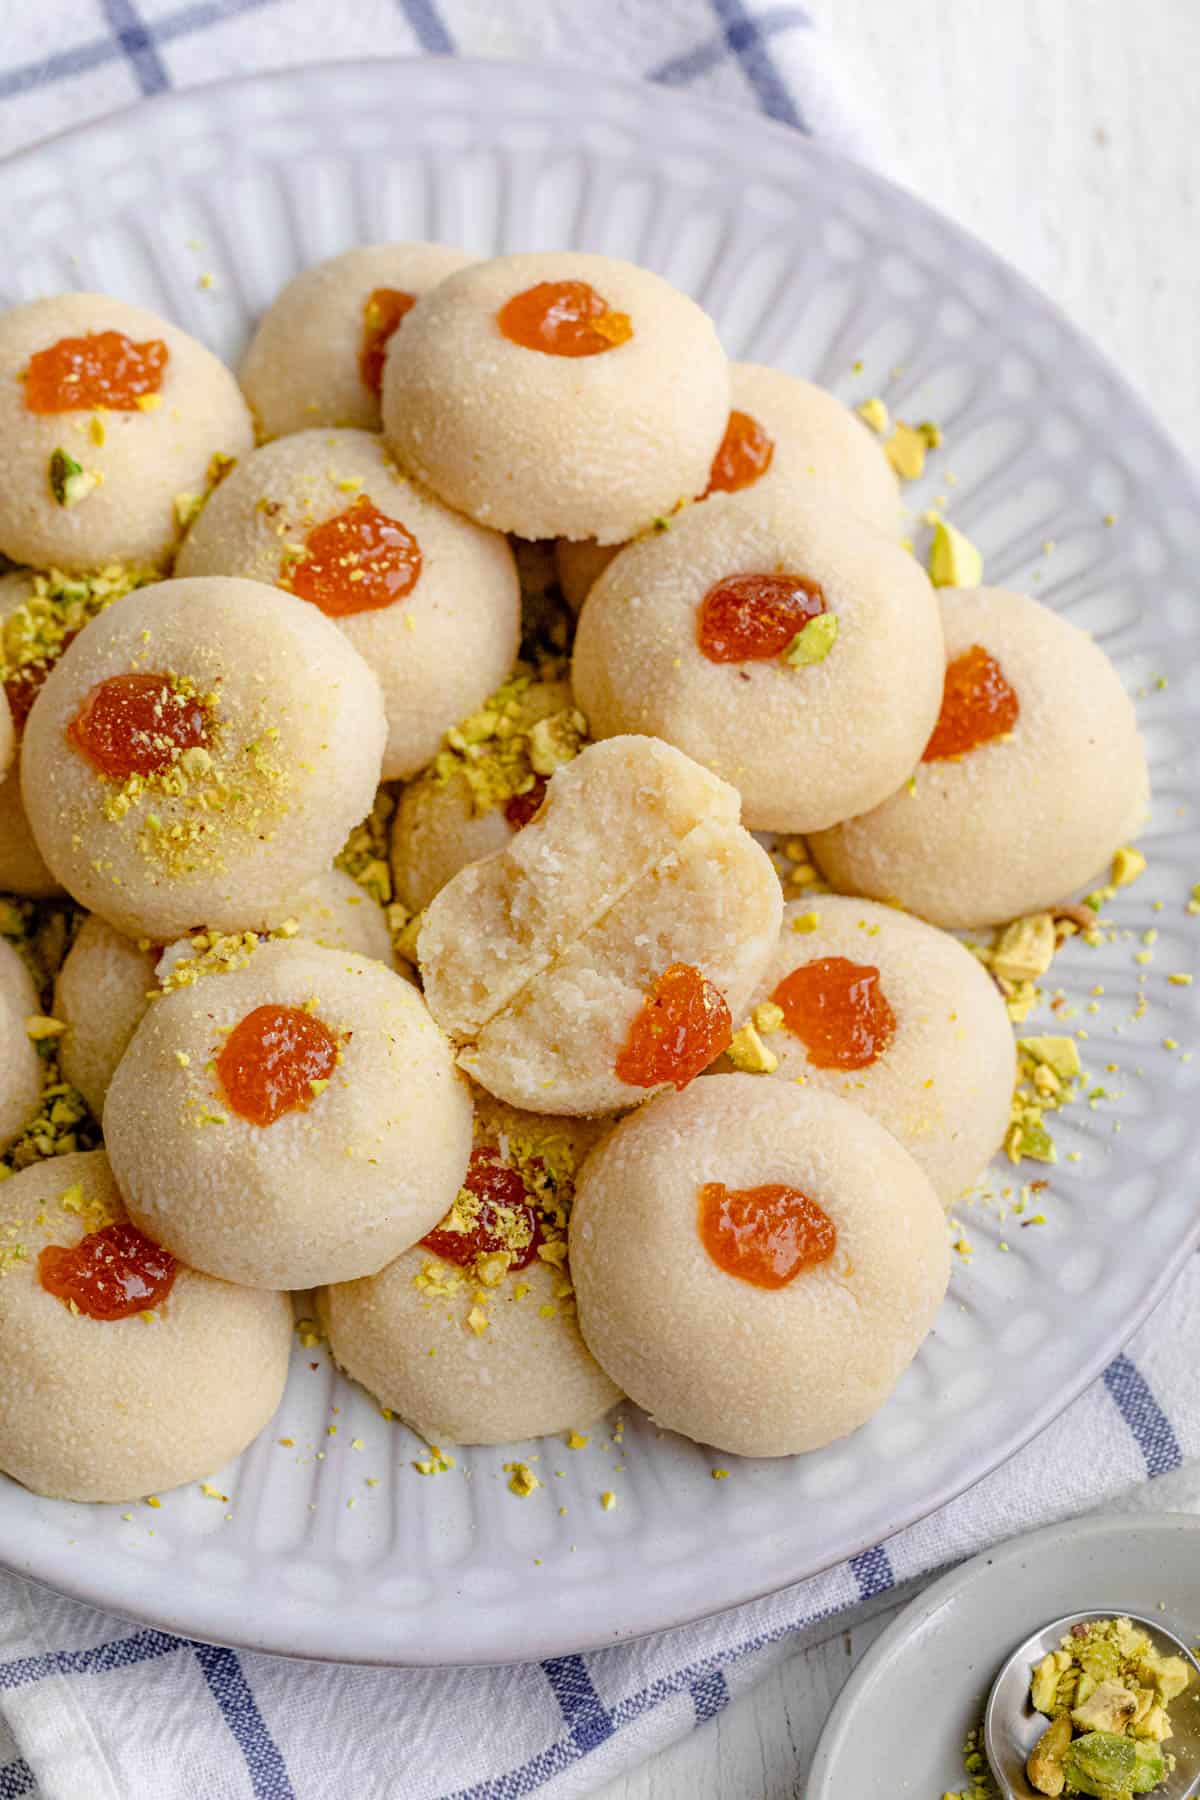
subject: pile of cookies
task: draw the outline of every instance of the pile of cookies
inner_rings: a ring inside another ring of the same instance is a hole
[[[437,1442],[498,1443],[589,1425],[626,1394],[664,1427],[751,1457],[807,1452],[856,1429],[882,1405],[933,1323],[949,1277],[945,1208],[977,1178],[1005,1136],[1016,1070],[1010,1018],[989,972],[949,930],[1000,923],[1061,902],[1141,826],[1149,799],[1133,706],[1097,645],[1030,597],[982,587],[935,588],[906,543],[899,482],[877,436],[829,394],[788,374],[727,361],[710,320],[654,273],[593,254],[537,253],[480,261],[439,245],[396,244],[357,249],[299,275],[265,314],[236,377],[167,320],[99,294],[34,300],[0,322],[0,895],[0,1153],[0,1469],[41,1494],[121,1501],[211,1474],[267,1425],[287,1379],[293,1291],[312,1289],[335,1359],[386,1408]],[[824,884],[785,905],[778,846],[802,837]],[[68,921],[49,972],[38,919]]]

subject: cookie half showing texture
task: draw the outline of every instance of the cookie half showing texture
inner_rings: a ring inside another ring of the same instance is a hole
[[[895,908],[825,894],[787,903],[776,948],[754,995],[752,1016],[732,1047],[733,1066],[746,1059],[775,1080],[806,1085],[836,1095],[868,1111],[907,1149],[947,1206],[960,1196],[1000,1148],[1009,1120],[1017,1064],[1011,1024],[998,989],[977,959],[956,939]]]
[[[764,495],[718,495],[681,515],[668,532],[643,538],[622,551],[593,586],[580,618],[572,665],[572,688],[596,738],[637,730],[665,739],[736,786],[750,828],[805,832],[830,825],[886,798],[912,770],[936,720],[944,664],[937,602],[927,577],[911,555],[851,513],[800,489],[776,487]]]
[[[782,1456],[821,1448],[862,1426],[887,1400],[933,1323],[947,1286],[949,1253],[944,1214],[928,1181],[905,1150],[873,1118],[832,1095],[740,1074],[699,1081],[683,1093],[657,1098],[620,1123],[590,1156],[579,1175],[568,1241],[583,1340],[606,1372],[659,1425],[732,1454]]]
[[[826,390],[799,378],[754,363],[731,364],[731,409],[723,438],[713,459],[705,489],[693,498],[701,501],[716,493],[752,494],[761,498],[780,486],[809,499],[825,494],[891,538],[901,536],[903,514],[898,480],[878,441],[859,417]],[[555,548],[557,574],[564,598],[576,613],[620,546],[603,547],[592,541],[562,539]],[[672,529],[672,520],[663,517],[656,528]]]
[[[452,1051],[412,986],[383,965],[362,957],[296,941],[263,945],[244,964],[153,1000],[111,1081],[104,1112],[105,1140],[133,1222],[191,1266],[248,1286],[298,1289],[375,1273],[430,1229],[446,1213],[463,1178],[471,1146],[472,1103],[466,1081],[454,1068]]]
[[[426,1237],[376,1276],[323,1289],[318,1305],[336,1361],[431,1443],[505,1443],[588,1426],[614,1406],[620,1392],[590,1356],[578,1331],[565,1236],[578,1165],[603,1131],[592,1122],[544,1117],[507,1108],[478,1091],[474,1148],[463,1186],[447,1216]]]
[[[390,850],[396,897],[412,912],[421,910],[462,867],[503,848],[539,811],[550,775],[586,743],[586,721],[574,706],[568,682],[561,680],[538,680],[522,672],[503,684],[479,710],[451,731],[429,768],[406,786],[399,797],[391,829]]]
[[[355,427],[378,431],[383,367],[390,341],[418,297],[473,259],[466,252],[447,245],[418,241],[359,246],[307,268],[287,283],[261,318],[240,365],[238,378],[265,440],[318,427]]]
[[[255,583],[206,577],[159,584],[128,595],[87,625],[50,672],[28,718],[22,752],[22,793],[38,847],[54,874],[77,900],[127,934],[165,944],[201,923],[220,930],[263,929],[283,921],[297,892],[327,869],[351,828],[371,810],[387,727],[378,682],[343,634],[313,606]]]
[[[462,269],[417,302],[388,350],[383,385],[384,434],[400,463],[450,505],[485,525],[527,538],[592,538],[603,544],[622,542],[703,488],[729,413],[729,368],[712,323],[696,304],[658,276],[621,260],[577,252],[534,252],[498,258]]]
[[[176,563],[177,576],[236,576],[286,589],[331,618],[366,661],[380,682],[389,726],[382,773],[388,780],[412,777],[436,753],[445,732],[475,710],[509,673],[519,647],[520,593],[514,557],[506,539],[457,515],[400,474],[377,436],[361,431],[306,431],[266,446],[245,459],[214,494],[190,530]]]
[[[2,1185],[0,1207],[0,1469],[35,1493],[77,1501],[129,1501],[212,1475],[247,1446],[270,1419],[282,1397],[289,1362],[292,1316],[287,1295],[232,1286],[186,1267],[131,1225],[103,1151],[59,1157],[30,1167]]]
[[[680,1087],[708,1066],[729,1040],[731,1017],[744,1011],[778,930],[782,902],[778,877],[766,852],[737,824],[702,821],[553,962],[487,1023],[459,1060],[476,1081],[511,1103],[556,1114],[593,1115],[623,1109],[668,1084]]]
[[[1133,705],[1112,662],[1088,634],[1030,597],[1000,589],[943,589],[940,597],[946,652],[940,715],[908,782],[882,804],[810,839],[810,850],[835,888],[898,903],[938,925],[954,928],[996,924],[1055,905],[1102,872],[1116,849],[1142,828],[1149,805],[1149,775]]]
[[[252,418],[231,372],[202,344],[158,315],[102,294],[72,293],[27,302],[0,315],[0,551],[15,562],[74,573],[116,562],[164,565],[180,536],[180,518],[228,464],[253,446]]]
[[[42,1062],[26,1029],[26,1021],[40,1012],[37,993],[29,970],[20,955],[7,940],[0,939],[0,1152],[6,1149],[20,1134],[36,1110],[42,1089]],[[3,1250],[0,1244],[0,1271],[3,1267]]]
[[[554,773],[539,812],[500,853],[466,867],[443,888],[426,913],[418,947],[426,998],[435,1017],[457,1041],[469,1041],[530,982],[610,912],[619,899],[677,848],[680,841],[701,821],[737,825],[738,794],[727,784],[668,745],[651,738],[628,736],[591,746]]]

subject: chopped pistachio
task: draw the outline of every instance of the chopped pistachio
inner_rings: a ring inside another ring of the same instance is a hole
[[[1113,856],[1111,872],[1111,884],[1115,889],[1131,884],[1144,872],[1147,866],[1147,859],[1141,851],[1134,847],[1122,846],[1117,849]]]
[[[1003,928],[991,953],[991,968],[1000,979],[1016,982],[1034,980],[1049,968],[1056,950],[1057,942],[1052,914],[1045,912],[1015,920]]]
[[[56,448],[51,455],[48,468],[49,484],[55,501],[61,506],[68,508],[84,500],[101,482],[103,478],[99,472],[85,470],[83,466],[62,448]]]
[[[887,431],[890,421],[890,415],[886,404],[880,396],[872,396],[858,406],[856,410],[858,414],[873,432],[881,436]]]
[[[838,637],[838,617],[836,613],[826,612],[809,619],[793,639],[783,654],[783,660],[795,668],[814,665],[824,661],[832,649]]]
[[[983,576],[983,559],[977,547],[957,528],[943,520],[935,525],[929,556],[930,581],[936,587],[975,588],[981,584]]]
[[[1043,1035],[1018,1039],[1018,1050],[1036,1063],[1049,1069],[1060,1082],[1069,1082],[1079,1075],[1081,1066],[1076,1040],[1068,1036]]]
[[[908,481],[917,480],[923,474],[927,452],[929,447],[926,436],[919,430],[897,419],[892,435],[884,445],[885,453],[892,467],[901,480]]]
[[[746,1023],[732,1038],[726,1054],[735,1068],[743,1072],[770,1074],[778,1068],[779,1057],[765,1045],[753,1023]]]

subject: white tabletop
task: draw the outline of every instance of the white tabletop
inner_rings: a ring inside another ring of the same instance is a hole
[[[867,87],[891,148],[893,174],[986,240],[1054,298],[1119,364],[1191,456],[1200,461],[1200,143],[1195,117],[1194,76],[1200,65],[1200,5],[1191,0],[1085,0],[807,0],[839,48],[849,78]],[[761,1685],[678,1745],[601,1792],[607,1800],[801,1800],[808,1763],[829,1707],[857,1661],[894,1614],[894,1609],[777,1668]],[[1200,1510],[1198,1474],[1190,1469],[1144,1490],[1137,1505]]]

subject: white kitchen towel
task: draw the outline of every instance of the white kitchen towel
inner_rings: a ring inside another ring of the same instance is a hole
[[[849,1609],[887,1603],[898,1586],[1000,1538],[1122,1495],[1133,1505],[1151,1479],[1168,1474],[1172,1505],[1200,1505],[1200,1483],[1188,1463],[1200,1453],[1200,1392],[1196,1380],[1200,1266],[1194,1261],[1156,1316],[1069,1412],[1001,1470],[931,1519],[824,1576],[717,1618],[622,1648],[499,1670],[405,1672],[302,1665],[179,1639],[89,1610],[11,1577],[0,1576],[0,1800],[377,1800],[511,1800],[534,1793],[557,1799],[590,1791],[709,1718],[783,1656],[840,1625]],[[634,75],[761,111],[863,158],[875,148],[803,7],[750,0],[240,0],[0,0],[0,150],[13,150],[88,117],[172,87],[296,63],[419,52],[535,56]]]

